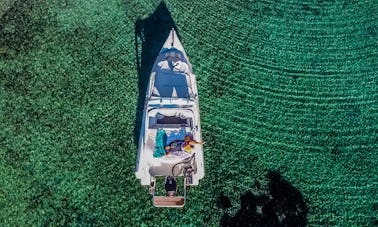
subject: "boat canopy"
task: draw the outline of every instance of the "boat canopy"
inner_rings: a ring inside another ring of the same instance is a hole
[[[170,71],[160,72],[151,75],[155,77],[152,93],[152,96],[157,97],[161,97],[182,98],[189,98],[193,94],[191,87],[190,76],[186,74],[182,73],[177,73]]]
[[[151,96],[156,97],[184,98],[189,98],[194,95],[192,85],[191,76],[191,66],[184,57],[183,53],[175,48],[169,50],[163,51],[163,54],[159,56],[157,60],[153,70],[151,74],[151,78],[153,82],[151,89]]]

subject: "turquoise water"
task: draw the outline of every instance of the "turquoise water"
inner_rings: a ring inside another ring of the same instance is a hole
[[[378,102],[377,63],[378,3],[374,1],[311,1],[300,3],[293,1],[192,1],[188,2],[176,1],[59,1],[9,1],[0,20],[0,107],[1,112],[0,151],[0,223],[4,225],[101,225],[148,226],[171,225],[214,226],[245,221],[256,223],[254,217],[264,215],[271,218],[267,212],[258,210],[248,213],[245,207],[257,208],[267,204],[274,204],[280,217],[289,222],[296,205],[303,208],[297,216],[299,223],[311,226],[347,226],[352,225],[377,226],[378,156]],[[191,189],[186,206],[182,209],[165,209],[152,207],[147,189],[142,187],[134,176],[138,134],[144,93],[150,67],[167,33],[172,26],[176,28],[197,75],[205,153],[206,175],[199,186]],[[254,206],[253,194],[260,201]]]

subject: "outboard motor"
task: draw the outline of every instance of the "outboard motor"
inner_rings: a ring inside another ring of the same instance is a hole
[[[167,196],[175,196],[177,188],[177,186],[175,178],[172,176],[167,176],[165,180],[165,189],[167,193]]]

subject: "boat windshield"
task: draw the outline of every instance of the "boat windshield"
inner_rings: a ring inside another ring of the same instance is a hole
[[[175,124],[185,124],[187,123],[187,119],[183,119],[179,117],[173,116],[163,116],[165,117],[161,119],[157,119],[156,123],[159,124],[165,125],[168,124],[166,125]]]
[[[190,127],[191,129],[192,123],[192,119],[190,118],[181,118],[178,116],[162,116],[158,118],[150,117],[150,121],[149,128],[177,128]]]

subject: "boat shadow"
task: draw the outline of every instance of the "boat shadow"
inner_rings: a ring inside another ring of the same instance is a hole
[[[155,60],[166,39],[168,36],[171,29],[174,28],[179,36],[175,23],[164,1],[162,1],[151,15],[144,19],[138,19],[135,23],[135,43],[136,61],[136,65],[138,76],[138,89],[139,93],[136,111],[136,118],[134,126],[134,141],[137,146],[138,144],[142,120],[147,88],[152,68]]]
[[[301,192],[287,181],[282,178],[281,174],[275,171],[269,171],[267,175],[268,183],[267,190],[261,190],[258,181],[256,188],[258,192],[251,192],[249,190],[240,196],[240,208],[233,217],[225,212],[221,220],[221,226],[301,226],[307,226],[307,215],[309,209]],[[218,205],[225,210],[231,206],[230,199],[222,193],[221,193],[218,199]]]

